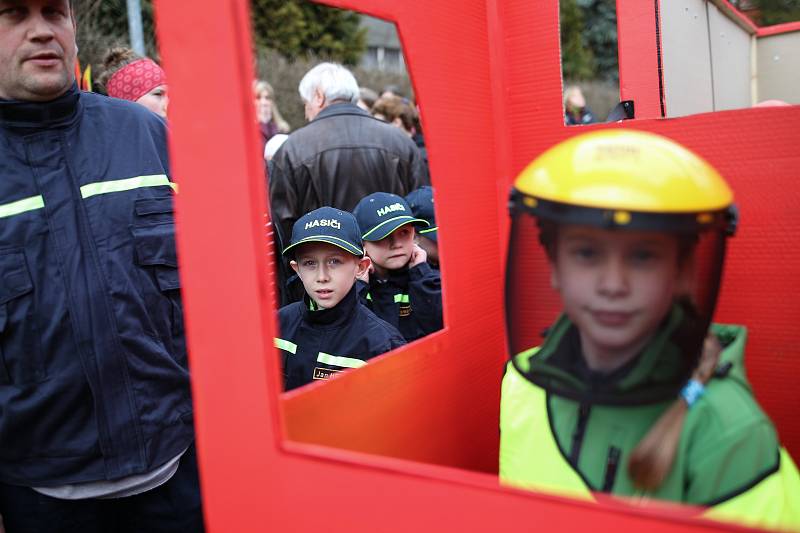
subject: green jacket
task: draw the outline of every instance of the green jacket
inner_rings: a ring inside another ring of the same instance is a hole
[[[745,375],[743,360],[746,331],[744,327],[715,325],[711,328],[725,347],[718,366],[718,375],[706,386],[706,393],[687,413],[673,468],[656,493],[644,494],[635,489],[626,471],[631,452],[675,397],[665,392],[679,388],[685,375],[679,371],[681,354],[670,339],[681,320],[680,311],[674,311],[665,327],[638,358],[619,371],[602,378],[581,367],[582,358],[576,329],[565,316],[558,320],[542,346],[517,355],[509,364],[503,381],[501,417],[500,478],[505,483],[590,498],[592,491],[639,498],[654,498],[712,507],[707,515],[740,520],[743,513],[749,523],[800,527],[800,478],[787,453],[782,452],[773,425],[755,401]],[[755,488],[769,485],[773,488],[765,501],[743,505],[745,498],[754,499]]]

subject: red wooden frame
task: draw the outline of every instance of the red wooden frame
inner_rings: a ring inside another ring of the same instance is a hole
[[[736,528],[689,518],[686,511],[595,505],[499,487],[495,476],[499,387],[505,356],[502,268],[505,246],[507,189],[516,173],[547,146],[586,129],[563,127],[557,0],[439,0],[337,0],[329,3],[397,22],[421,107],[436,191],[445,302],[446,329],[333,381],[280,396],[278,359],[271,342],[276,329],[270,248],[264,229],[265,189],[251,94],[252,67],[248,4],[245,0],[196,1],[191,4],[156,0],[163,61],[170,77],[173,172],[181,187],[176,206],[205,513],[209,531],[364,531],[545,529],[611,531],[722,531]],[[652,12],[631,13],[648,2],[620,2],[620,68],[622,96],[636,100],[642,119],[623,125],[667,134],[697,151],[728,176],[742,201],[743,229],[733,244],[719,316],[751,325],[750,371],[756,390],[796,454],[800,438],[791,410],[800,401],[793,379],[798,370],[796,325],[800,320],[797,279],[800,251],[782,246],[792,242],[799,222],[796,178],[799,108],[743,110],[658,121]]]

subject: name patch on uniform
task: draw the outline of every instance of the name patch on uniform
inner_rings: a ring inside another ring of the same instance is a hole
[[[314,371],[312,376],[314,380],[327,380],[335,374],[342,371],[329,369],[319,367],[315,367]]]
[[[377,210],[378,216],[383,216],[389,213],[396,211],[405,211],[404,206],[398,202],[384,207]]]
[[[333,219],[319,219],[310,221],[305,224],[305,229],[307,230],[316,227],[331,227],[337,229],[341,229],[341,224],[339,220]]]

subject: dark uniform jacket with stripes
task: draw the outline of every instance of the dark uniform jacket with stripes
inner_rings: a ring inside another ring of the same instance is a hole
[[[193,439],[192,414],[182,320],[166,142],[165,122],[137,104],[73,90],[48,104],[0,100],[0,381],[0,482],[29,486],[43,486],[116,479],[153,470],[188,447]]]
[[[364,365],[366,360],[406,344],[405,340],[395,328],[378,317],[358,301],[355,284],[348,295],[332,309],[312,310],[313,305],[307,295],[303,301],[287,305],[279,310],[279,317],[281,337],[275,340],[282,358],[285,389],[290,390],[318,379],[327,379],[334,373]]]
[[[380,279],[371,276],[369,285],[362,281],[357,282],[362,301],[366,305],[381,318],[397,328],[408,342],[412,341],[439,330],[443,327],[440,272],[425,262],[410,268],[389,271],[387,279]]]

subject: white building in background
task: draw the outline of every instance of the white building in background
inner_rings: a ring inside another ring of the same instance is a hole
[[[388,72],[405,72],[405,67],[401,44],[394,23],[371,17],[362,14],[361,19],[361,26],[367,30],[367,50],[362,57],[360,67],[367,69],[375,69]]]

